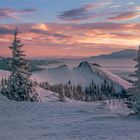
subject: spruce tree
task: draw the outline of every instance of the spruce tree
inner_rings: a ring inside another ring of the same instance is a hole
[[[68,91],[69,97],[70,98],[72,99],[73,97],[73,93],[72,88],[71,81],[69,81],[67,87],[68,87]]]
[[[137,63],[135,67],[136,68],[135,72],[135,76],[137,79],[135,82],[135,88],[136,86],[138,90],[140,87],[140,47],[139,45],[138,56],[135,60]]]
[[[59,84],[59,100],[63,102],[67,101],[66,100],[65,97],[65,93],[64,88],[62,84]]]
[[[21,41],[19,37],[18,39],[18,31],[16,27],[14,34],[14,37],[12,45],[8,48],[10,48],[12,52],[12,56],[13,57],[9,58],[9,68],[11,72],[11,73],[8,79],[6,92],[5,94],[8,98],[19,101],[38,101],[38,95],[35,91],[35,89],[33,81],[30,80],[31,72],[30,73],[31,67],[29,65],[28,61],[24,59],[25,55],[23,49],[22,51],[23,44],[21,44]]]
[[[139,45],[138,55],[136,59],[135,60],[137,63],[135,67],[136,68],[135,72],[135,76],[137,80],[135,81],[134,86],[132,89],[134,97],[134,101],[136,102],[136,107],[140,112],[140,47]]]

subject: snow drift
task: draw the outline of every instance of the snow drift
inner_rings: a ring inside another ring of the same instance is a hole
[[[106,105],[106,108],[110,110],[111,112],[116,113],[122,116],[127,116],[131,114],[134,114],[135,112],[135,111],[127,107],[127,105],[125,104],[123,99],[110,99],[112,100],[107,100],[105,101]]]

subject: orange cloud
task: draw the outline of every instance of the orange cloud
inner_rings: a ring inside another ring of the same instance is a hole
[[[19,36],[21,39],[23,44],[25,44],[24,49],[27,55],[28,56],[32,57],[37,56],[46,56],[57,55],[65,56],[63,55],[86,56],[95,55],[103,53],[109,53],[118,50],[128,48],[135,48],[139,45],[140,27],[140,23],[112,23],[106,22],[102,23],[98,23],[76,24],[49,23],[45,24],[27,24],[11,25],[5,24],[0,26],[0,55],[9,55],[9,50],[8,46],[11,45],[13,36],[12,35],[13,30],[15,26],[19,26],[21,33],[20,32]]]
[[[48,31],[48,26],[47,25],[42,23],[43,24],[38,24],[31,27],[33,29],[37,29],[45,31]]]

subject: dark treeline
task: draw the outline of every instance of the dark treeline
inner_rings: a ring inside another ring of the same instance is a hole
[[[60,100],[65,100],[65,96],[66,97],[77,100],[86,101],[88,102],[100,100],[104,100],[112,98],[126,98],[127,96],[126,91],[122,89],[121,92],[122,93],[116,93],[116,92],[115,88],[113,84],[109,84],[105,79],[104,81],[100,86],[92,81],[90,85],[84,88],[80,85],[78,85],[76,86],[71,84],[71,81],[64,85],[60,84],[51,85],[47,82],[43,82],[39,84],[39,86],[47,90],[49,90],[59,94]]]
[[[60,84],[51,85],[47,82],[44,82],[38,83],[35,81],[34,80],[34,85],[39,86],[47,90],[49,90],[59,94],[59,98],[61,101],[65,101],[65,97],[66,97],[77,100],[85,101],[89,102],[101,100],[104,100],[112,98],[126,98],[127,96],[126,91],[122,89],[121,92],[122,93],[117,93],[113,84],[111,83],[110,85],[105,79],[104,81],[100,86],[92,81],[90,85],[83,88],[81,85],[72,85],[71,81],[68,81],[68,83],[64,85]],[[1,87],[4,88],[6,87],[8,81],[7,80],[2,78],[0,82]]]

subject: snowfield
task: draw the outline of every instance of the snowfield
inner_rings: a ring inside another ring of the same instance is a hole
[[[140,126],[139,115],[129,115],[134,113],[134,111],[130,109],[124,104],[122,100],[116,100],[118,99],[96,102],[86,102],[78,101],[66,98],[66,102],[60,102],[58,98],[58,94],[38,87],[37,91],[40,97],[40,102],[20,102],[12,101],[0,94],[0,140],[140,140]],[[109,81],[114,82],[117,88],[127,88],[132,87],[130,83],[109,72],[102,68],[87,63],[83,63],[74,69],[70,69],[65,65],[54,68],[48,69],[34,73],[32,77],[33,80],[42,81],[47,81],[52,84],[59,82],[60,83],[65,83],[71,80],[75,84],[79,84],[83,85],[89,84],[93,79],[95,83],[101,83],[105,78]],[[9,72],[0,70],[0,78],[6,78],[9,74]]]
[[[140,122],[138,116],[133,116],[125,117],[115,112],[110,111],[110,109],[106,107],[105,103],[101,102],[90,103],[73,101],[69,102],[60,102],[53,100],[42,103],[19,102],[4,100],[0,100],[0,140],[139,140],[140,136]]]

